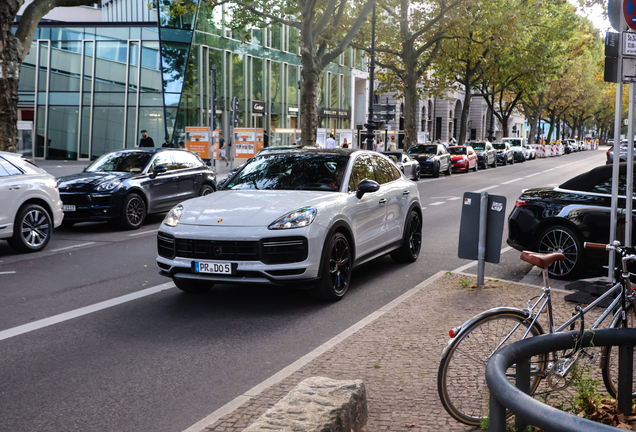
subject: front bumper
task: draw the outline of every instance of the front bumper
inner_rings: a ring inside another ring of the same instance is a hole
[[[158,234],[158,250],[157,263],[161,275],[175,279],[182,279],[217,283],[240,284],[263,284],[292,285],[302,289],[310,288],[307,284],[319,280],[325,229],[319,226],[279,231],[269,230],[265,227],[251,227],[247,228],[183,225],[176,227],[170,227],[163,224]],[[291,251],[283,261],[272,258],[272,245],[297,242],[299,238],[304,240],[306,250]],[[195,271],[195,262],[220,263],[230,263],[232,267],[232,275],[222,274],[199,273]],[[161,238],[175,238],[175,257],[161,248]]]
[[[420,164],[420,170],[421,174],[434,174],[437,170],[436,166],[438,165],[436,163],[432,161],[428,161],[418,160]]]
[[[75,211],[64,211],[64,221],[107,221],[119,219],[122,202],[122,198],[118,194],[108,193],[93,193],[61,192],[60,196],[64,205],[71,205],[75,206]]]

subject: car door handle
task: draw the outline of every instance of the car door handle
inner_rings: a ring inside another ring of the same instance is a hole
[[[379,201],[380,206],[381,205],[382,205],[386,204],[387,200],[383,198]]]
[[[14,186],[10,186],[9,189],[10,190],[18,190],[22,187],[19,185],[12,185]]]
[[[410,193],[410,191],[406,190],[404,192],[403,190],[403,195],[409,195]]]

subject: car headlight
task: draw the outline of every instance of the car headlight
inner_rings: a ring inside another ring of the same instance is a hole
[[[276,219],[273,223],[268,226],[269,230],[283,229],[300,228],[305,227],[311,224],[315,218],[317,211],[314,207],[302,207]]]
[[[163,222],[167,225],[172,227],[176,227],[178,225],[179,221],[184,209],[183,205],[180,204],[175,207],[169,211],[169,212],[166,216]]]
[[[433,162],[437,159],[433,157],[432,158],[428,158],[427,161],[428,162]]]
[[[102,192],[105,191],[109,191],[113,190],[117,188],[122,185],[121,181],[117,180],[113,180],[111,181],[103,182],[96,187],[96,191]]]

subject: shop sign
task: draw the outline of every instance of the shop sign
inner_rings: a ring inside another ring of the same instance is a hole
[[[265,102],[257,101],[252,101],[252,112],[255,113],[265,113]]]
[[[288,107],[288,112],[291,113],[297,113],[299,112],[299,108],[297,107]]]
[[[350,109],[345,110],[341,109],[337,109],[320,107],[318,109],[318,116],[321,117],[328,117],[345,118],[345,119],[350,117]]]

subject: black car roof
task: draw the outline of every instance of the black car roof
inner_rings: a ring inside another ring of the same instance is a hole
[[[611,177],[613,168],[611,164],[597,167],[585,173],[579,175],[563,183],[558,187],[565,189],[583,191],[590,191],[595,186],[601,182]],[[619,165],[619,174],[625,174],[627,169],[627,163],[622,161]],[[636,163],[633,164],[636,168]]]

